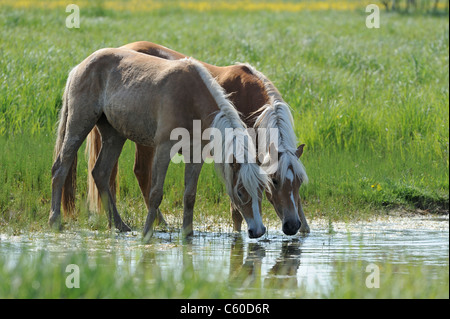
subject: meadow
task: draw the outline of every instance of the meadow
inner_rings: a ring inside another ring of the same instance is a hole
[[[298,12],[248,11],[211,11],[206,14],[198,10],[162,9],[144,12],[118,11],[103,8],[99,5],[81,9],[81,29],[65,28],[66,13],[60,9],[20,8],[2,7],[1,28],[0,148],[1,181],[0,207],[2,227],[23,219],[28,227],[30,220],[44,225],[49,210],[50,190],[50,168],[63,87],[69,70],[95,50],[104,47],[115,47],[137,40],[150,40],[216,65],[226,65],[244,61],[252,64],[272,80],[292,107],[297,138],[306,145],[303,161],[311,182],[300,189],[308,218],[321,217],[344,219],[403,209],[411,210],[448,211],[448,135],[448,17],[423,14],[409,16],[383,12],[381,29],[366,29],[365,14],[359,11],[302,11]],[[140,227],[145,211],[132,171],[134,145],[128,141],[120,160],[119,201],[126,219],[135,227]],[[205,165],[199,185],[198,210],[207,215],[228,214],[228,204],[223,185],[210,165]],[[172,165],[166,183],[163,210],[180,215],[182,210],[182,165]],[[78,170],[78,209],[83,210],[87,169],[81,149]],[[273,209],[265,205],[265,216],[274,217]]]
[[[309,7],[301,7],[302,2],[270,2],[265,6],[251,7],[252,0],[239,7],[238,2],[227,2],[229,7],[213,7],[200,1],[174,2],[167,6],[157,2],[118,1],[80,2],[80,29],[66,29],[66,4],[61,1],[0,1],[0,233],[19,234],[35,231],[46,231],[51,195],[51,174],[52,156],[63,88],[69,71],[95,50],[106,47],[116,47],[139,40],[153,41],[211,64],[225,65],[247,61],[270,78],[292,108],[297,138],[307,146],[302,157],[310,182],[300,190],[307,220],[354,221],[401,213],[448,213],[449,201],[449,17],[444,5],[438,13],[425,10],[407,13],[381,11],[381,28],[366,29],[363,1],[340,1],[342,7],[320,6],[325,1],[310,1]],[[199,180],[194,222],[206,229],[212,223],[230,227],[229,203],[224,186],[211,165],[205,165]],[[145,220],[146,209],[133,173],[134,144],[128,141],[120,158],[118,208],[125,222],[140,233]],[[67,229],[107,230],[105,217],[92,217],[85,203],[87,168],[82,146],[78,158],[77,202],[78,218],[64,220]],[[180,227],[182,218],[183,166],[171,164],[165,183],[165,195],[161,208],[174,227]],[[277,224],[277,216],[266,199],[263,208],[264,222]],[[36,276],[45,276],[61,270],[50,268],[40,271]],[[0,275],[9,276],[8,269],[0,267]],[[223,289],[225,297],[236,296]]]

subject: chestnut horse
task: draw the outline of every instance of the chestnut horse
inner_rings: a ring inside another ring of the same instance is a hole
[[[229,95],[230,99],[242,116],[244,121],[249,127],[262,128],[277,128],[279,133],[278,150],[278,169],[270,176],[271,180],[270,191],[265,194],[274,207],[277,214],[281,220],[283,232],[289,235],[294,235],[300,228],[300,232],[310,232],[304,213],[299,195],[299,189],[302,183],[307,181],[307,176],[304,168],[299,159],[302,154],[304,145],[297,146],[296,138],[293,127],[293,120],[289,107],[271,81],[248,64],[242,64],[220,67],[199,61],[206,68]],[[151,165],[154,154],[154,149],[136,143],[136,150],[134,171],[148,207],[148,196],[151,186]],[[154,43],[143,41],[128,44],[122,47],[170,60],[184,59],[188,56]],[[100,139],[97,131],[93,130],[89,136],[87,150],[90,166],[95,160],[99,151]],[[231,206],[231,212],[235,231],[241,231],[242,215]],[[99,198],[95,193],[95,187],[91,177],[89,177],[89,199],[92,208],[92,203],[100,204]],[[111,179],[111,189],[115,189],[115,175],[117,171],[117,165]],[[162,214],[158,212],[160,220],[165,223]]]
[[[219,131],[222,135],[229,134],[227,145],[221,138],[222,158],[215,163],[223,178],[233,206],[242,213],[248,225],[249,238],[261,237],[266,232],[261,217],[261,201],[263,189],[268,189],[269,180],[266,174],[261,174],[260,166],[248,160],[248,145],[240,136],[252,141],[238,113],[227,98],[223,90],[200,63],[192,59],[185,59],[172,61],[139,53],[128,49],[103,49],[93,53],[70,72],[65,88],[55,151],[55,159],[52,169],[52,200],[49,221],[50,226],[60,224],[60,210],[63,188],[69,187],[72,183],[66,183],[66,177],[70,174],[70,180],[75,180],[76,171],[73,167],[78,150],[90,131],[96,126],[101,135],[102,146],[94,167],[92,174],[103,204],[108,212],[110,225],[113,216],[116,228],[122,231],[130,230],[118,213],[109,186],[112,171],[117,162],[126,139],[155,150],[151,165],[152,177],[149,195],[149,209],[143,233],[146,240],[152,235],[152,229],[163,194],[163,184],[172,155],[172,149],[176,143],[171,136],[174,129],[183,129],[189,133],[190,145],[207,144],[201,137],[195,141],[192,133],[194,120],[200,120],[202,132],[211,127]],[[198,179],[203,162],[185,158],[185,181],[183,231],[186,236],[192,233],[193,210]],[[243,150],[245,154],[237,154],[237,150]],[[245,159],[237,163],[238,158]],[[236,160],[230,161],[226,156]]]

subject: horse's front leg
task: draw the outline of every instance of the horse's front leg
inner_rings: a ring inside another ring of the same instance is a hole
[[[193,235],[193,210],[195,203],[196,195],[198,180],[201,170],[203,163],[185,163],[185,181],[184,204],[183,227],[183,235],[186,237]]]
[[[303,209],[301,202],[301,200],[299,197],[298,202],[298,214],[301,222],[301,226],[299,232],[302,233],[310,233],[310,228],[307,222]]]
[[[136,148],[134,168],[134,173],[137,179],[142,193],[144,197],[145,203],[148,210],[149,208],[149,202],[151,186],[152,176],[152,170],[155,148],[142,145],[136,143]],[[161,225],[167,226],[167,223],[164,218],[160,210],[158,208],[156,223]]]
[[[237,232],[240,232],[243,219],[243,217],[242,215],[237,208],[233,207],[233,206],[230,202],[230,210],[233,223],[233,230]]]
[[[149,241],[153,233],[153,225],[157,216],[157,212],[162,200],[163,196],[163,190],[164,182],[167,171],[170,161],[170,150],[173,144],[172,140],[164,143],[157,146],[152,167],[152,177],[149,200],[149,206],[148,213],[145,224],[143,234],[144,241]]]

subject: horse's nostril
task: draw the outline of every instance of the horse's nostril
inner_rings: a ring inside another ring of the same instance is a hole
[[[267,227],[263,226],[260,231],[257,231],[253,229],[248,229],[248,232],[249,238],[258,238],[265,234],[266,230],[266,228]]]
[[[289,235],[294,235],[297,233],[301,226],[301,222],[299,221],[294,221],[296,222],[289,221],[291,222],[284,222],[283,225],[282,229],[284,234]]]

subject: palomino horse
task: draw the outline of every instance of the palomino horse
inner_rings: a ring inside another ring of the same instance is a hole
[[[152,177],[149,198],[149,209],[143,233],[145,240],[151,236],[153,223],[163,196],[163,184],[172,154],[171,149],[177,142],[170,138],[173,130],[181,128],[192,134],[194,120],[200,120],[202,132],[211,127],[222,133],[232,134],[230,138],[221,139],[222,159],[216,162],[216,166],[223,177],[227,191],[235,208],[242,213],[248,225],[249,238],[261,237],[266,232],[261,217],[261,203],[262,191],[268,188],[269,180],[266,174],[261,174],[259,166],[247,160],[239,163],[224,157],[242,158],[242,154],[237,154],[237,150],[244,150],[244,157],[249,145],[240,136],[247,137],[247,141],[251,140],[239,115],[227,98],[223,90],[200,63],[192,59],[170,61],[124,49],[102,49],[92,54],[70,72],[64,94],[55,153],[56,157],[52,169],[52,200],[49,225],[59,224],[62,190],[71,184],[66,182],[67,175],[76,173],[72,166],[75,162],[77,151],[90,131],[96,126],[101,134],[102,146],[92,174],[110,221],[114,217],[115,227],[124,232],[130,228],[122,221],[117,211],[109,186],[110,175],[120,155],[124,142],[129,139],[140,145],[154,148],[154,156],[151,167]],[[185,166],[185,181],[183,231],[186,236],[192,233],[193,210],[198,179],[203,161],[195,162],[187,158]],[[72,182],[76,176],[70,176]]]
[[[201,62],[230,96],[230,99],[243,117],[248,127],[265,128],[277,128],[279,133],[278,148],[278,169],[270,175],[271,180],[270,191],[266,192],[268,198],[282,222],[282,229],[285,234],[294,235],[300,228],[300,232],[309,232],[310,230],[305,217],[299,195],[299,189],[302,183],[307,181],[307,176],[304,168],[299,159],[302,154],[304,145],[296,146],[296,138],[293,128],[293,120],[289,107],[273,84],[262,74],[247,64],[242,64],[220,67]],[[134,171],[147,204],[151,183],[151,165],[154,149],[136,143],[136,151]],[[185,59],[187,56],[163,46],[141,40],[121,47],[170,60]],[[94,163],[99,150],[100,138],[97,131],[93,129],[88,138],[89,163]],[[235,230],[240,231],[242,220],[241,214],[231,206],[231,212]],[[91,203],[100,203],[98,196],[95,196],[95,189],[91,176],[87,184],[90,185],[89,199]],[[115,189],[115,181],[116,168],[112,175],[111,188]],[[160,220],[164,221],[162,214],[158,212]]]

